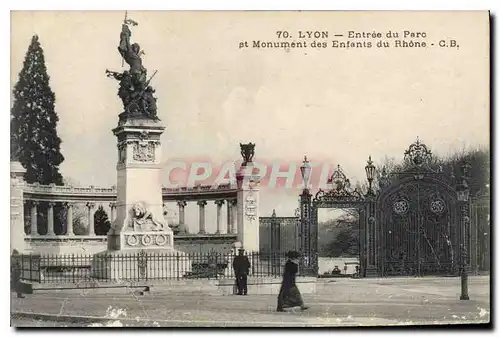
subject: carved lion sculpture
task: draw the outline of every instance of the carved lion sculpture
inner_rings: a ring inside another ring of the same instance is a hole
[[[150,211],[148,211],[146,205],[141,202],[135,204],[132,209],[134,214],[133,221],[133,227],[134,231],[137,229],[136,226],[139,225],[141,230],[145,230],[160,231],[164,229],[164,224],[156,219]]]

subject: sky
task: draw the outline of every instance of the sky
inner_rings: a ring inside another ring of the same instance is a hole
[[[489,146],[489,41],[487,12],[440,13],[286,12],[190,12],[132,11],[128,16],[140,24],[132,29],[132,40],[139,43],[146,53],[142,60],[149,73],[159,70],[152,82],[158,98],[158,115],[167,128],[162,137],[163,160],[178,159],[189,161],[204,159],[217,163],[240,160],[239,142],[256,142],[255,159],[270,162],[301,162],[305,154],[313,161],[341,166],[352,181],[365,179],[364,167],[370,154],[376,165],[383,162],[385,157],[401,159],[406,148],[419,137],[434,153],[444,155],[466,147]],[[56,96],[56,111],[59,116],[58,133],[62,140],[61,151],[66,158],[61,167],[62,175],[81,185],[109,186],[116,184],[117,141],[111,131],[117,124],[121,103],[117,95],[117,83],[105,77],[105,69],[123,71],[117,48],[124,11],[45,12],[13,12],[11,18],[11,88],[15,85],[27,49],[33,34],[38,34],[44,51],[51,86]],[[426,32],[429,42],[456,38],[461,48],[339,49],[334,48],[277,50],[239,49],[240,41],[278,41],[276,32],[285,30],[296,36],[298,31],[329,31],[331,41],[334,32],[360,31],[379,32],[408,30]],[[292,216],[297,205],[298,189],[269,190],[263,187],[261,191],[260,215],[269,216],[275,208],[278,216]],[[186,219],[191,231],[197,230],[196,204],[188,206]],[[215,205],[207,208],[207,230],[215,231]],[[172,216],[177,211],[172,204]]]

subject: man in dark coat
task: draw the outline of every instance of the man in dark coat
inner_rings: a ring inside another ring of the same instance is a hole
[[[296,275],[298,271],[298,261],[300,257],[300,253],[293,251],[287,253],[288,260],[285,265],[282,284],[280,290],[278,298],[277,311],[280,312],[284,311],[285,308],[290,308],[300,306],[301,310],[309,309],[304,304],[299,290],[295,283]]]
[[[244,249],[240,248],[238,251],[238,255],[234,258],[233,263],[233,268],[236,278],[236,282],[238,290],[237,295],[247,295],[247,277],[249,273],[250,265],[248,258],[244,253]]]

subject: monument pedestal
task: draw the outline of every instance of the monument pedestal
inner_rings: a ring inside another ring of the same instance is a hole
[[[92,277],[99,279],[111,280],[134,281],[181,279],[185,275],[191,271],[191,262],[185,253],[173,250],[157,249],[138,249],[128,249],[121,251],[108,251],[99,253],[94,255],[92,263]]]
[[[142,115],[126,118],[121,115],[118,126],[113,131],[118,140],[117,187],[117,197],[116,204],[117,214],[108,234],[108,244],[107,251],[95,254],[92,265],[92,275],[97,278],[116,279],[144,279],[181,277],[190,270],[190,263],[184,253],[174,251],[173,246],[173,233],[163,216],[161,150],[160,137],[165,128],[159,121]]]

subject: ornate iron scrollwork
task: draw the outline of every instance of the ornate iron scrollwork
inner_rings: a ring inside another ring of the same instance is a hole
[[[407,213],[409,209],[409,205],[408,201],[404,199],[399,199],[401,200],[398,200],[393,203],[393,211],[398,215],[403,215]]]
[[[364,201],[365,199],[362,193],[358,190],[356,188],[352,189],[349,180],[338,164],[337,169],[333,173],[331,177],[329,178],[328,183],[332,184],[332,189],[326,191],[321,189],[317,192],[312,202],[319,202],[323,203],[334,202],[349,202]]]
[[[431,201],[430,208],[432,212],[439,215],[439,214],[443,213],[445,209],[445,205],[444,201],[440,199],[436,199],[436,200]]]
[[[409,146],[409,148],[405,151],[404,155],[404,159],[408,162],[414,166],[418,167],[429,166],[432,157],[432,153],[425,144],[421,143],[417,137],[417,141]]]
[[[438,216],[442,215],[445,212],[446,208],[446,203],[444,199],[438,191],[437,191],[431,195],[429,199],[429,209],[431,213]]]

